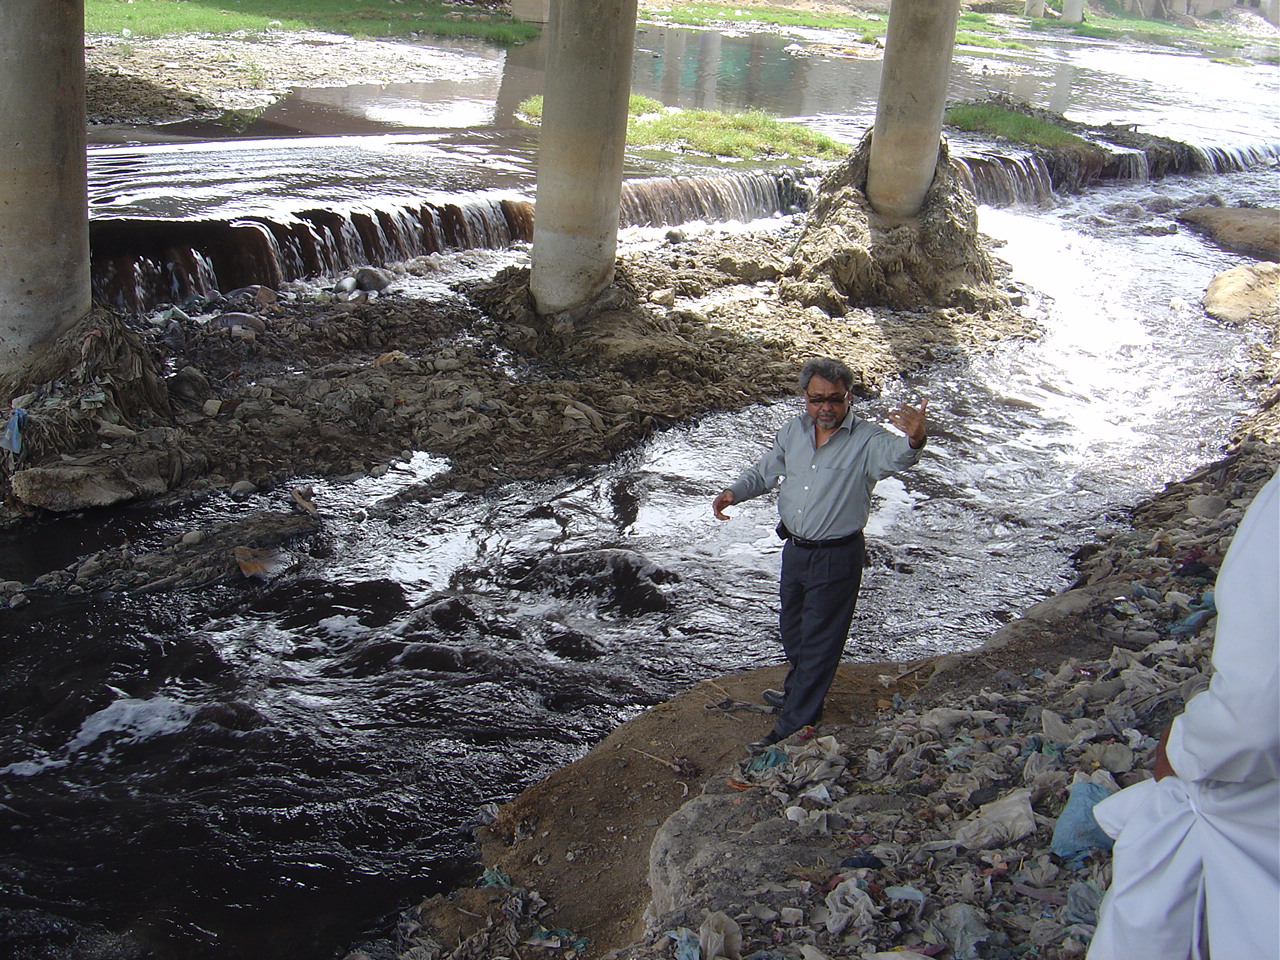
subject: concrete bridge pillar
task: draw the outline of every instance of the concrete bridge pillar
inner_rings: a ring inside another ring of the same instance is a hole
[[[938,156],[945,103],[960,4],[958,0],[894,0],[890,8],[884,61],[868,167],[867,196],[876,212],[888,218],[909,218],[917,216],[933,179]]]
[[[1063,0],[1062,13],[1062,21],[1065,23],[1082,23],[1084,19],[1084,0]]]
[[[1024,16],[1035,18],[1039,18],[1044,17],[1045,7],[1045,0],[1025,0],[1024,7]]]
[[[91,306],[86,171],[84,32],[84,0],[3,0],[0,4],[0,336],[0,371],[18,365],[35,346],[87,315]]]
[[[531,255],[531,291],[539,314],[558,313],[586,303],[610,284],[614,275],[637,0],[552,0],[547,35],[547,64],[539,150],[534,237]]]

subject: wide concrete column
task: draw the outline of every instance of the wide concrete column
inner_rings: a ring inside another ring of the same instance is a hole
[[[1082,23],[1084,19],[1084,12],[1085,4],[1084,0],[1063,0],[1062,11],[1062,21],[1065,23]]]
[[[22,362],[32,347],[53,337],[88,313],[91,306],[86,171],[84,28],[84,0],[0,0],[0,371]]]
[[[918,215],[936,169],[960,0],[893,0],[890,9],[879,97],[868,167],[867,196],[876,212],[889,218],[910,218]]]
[[[584,304],[612,283],[615,262],[637,0],[552,0],[547,35],[547,66],[539,144],[534,240],[531,255],[531,291],[539,314],[557,313]]]
[[[1044,17],[1045,7],[1045,0],[1025,0],[1024,5],[1024,16],[1038,18]]]

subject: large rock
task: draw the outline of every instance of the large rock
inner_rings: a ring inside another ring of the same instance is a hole
[[[96,463],[64,464],[34,467],[15,472],[11,480],[12,491],[19,500],[31,506],[59,512],[106,506],[140,498],[158,496],[166,491],[169,485],[162,472],[158,454],[134,457],[116,462],[106,461]]]
[[[1280,259],[1280,210],[1268,208],[1228,208],[1212,206],[1189,208],[1178,216],[1179,221],[1204,229],[1219,245],[1274,259]]]
[[[1270,318],[1274,320],[1280,312],[1280,263],[1261,262],[1236,267],[1218,274],[1210,283],[1203,299],[1205,309],[1208,314],[1222,321],[1237,324]]]

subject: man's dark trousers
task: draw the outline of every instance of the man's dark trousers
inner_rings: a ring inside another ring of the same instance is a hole
[[[832,546],[805,547],[791,539],[784,545],[780,581],[780,631],[783,648],[790,665],[784,685],[785,701],[772,732],[779,740],[807,725],[815,724],[821,716],[823,703],[843,653],[859,591],[865,557],[865,541],[861,534],[851,541]]]

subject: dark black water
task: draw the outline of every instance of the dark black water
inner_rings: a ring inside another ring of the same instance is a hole
[[[770,502],[744,504],[727,524],[711,519],[709,501],[795,409],[783,402],[679,426],[591,477],[406,503],[388,498],[443,466],[422,455],[383,478],[314,484],[324,532],[296,548],[293,569],[270,585],[255,581],[154,597],[60,599],[33,593],[30,606],[0,614],[0,832],[0,956],[65,957],[101,924],[126,939],[80,955],[179,958],[332,958],[398,908],[452,883],[471,866],[468,832],[481,803],[504,799],[541,774],[578,756],[619,722],[700,678],[777,660],[773,619],[777,545]],[[1216,194],[1227,202],[1280,203],[1275,169],[1120,187],[1037,207],[982,210],[983,229],[1003,241],[1016,278],[1037,291],[1027,308],[1046,328],[1041,342],[1003,346],[988,357],[940,354],[937,364],[863,409],[878,420],[898,397],[931,396],[930,455],[903,478],[882,482],[870,529],[871,563],[849,653],[855,659],[901,659],[974,646],[1021,608],[1071,580],[1067,556],[1108,515],[1214,457],[1246,394],[1233,375],[1251,333],[1207,322],[1196,304],[1210,277],[1242,260],[1172,227],[1172,212]],[[54,522],[2,547],[0,576],[27,579],[125,538],[136,547],[256,508],[289,509],[284,494],[266,494],[240,505],[219,496],[182,511],[135,508]],[[730,107],[781,88],[753,50],[781,58],[779,43],[653,30],[641,39],[654,89],[665,89],[678,61],[681,96]],[[275,144],[221,154],[208,146],[145,148],[136,170],[163,156],[165,176],[200,181],[194,170],[215,155],[269,169],[285,151],[317,169],[377,157],[389,177],[403,176],[419,148],[453,159],[449,145],[397,139]],[[327,181],[270,180],[236,166],[208,179],[210,197],[243,182],[264,183],[263,197],[324,199]],[[1025,56],[1028,72],[1055,77],[1057,58],[1079,57],[1084,75],[1114,55],[1110,44]],[[103,206],[179,203],[143,175]],[[1242,100],[1235,107],[1259,136],[1275,136],[1274,106]],[[802,94],[844,63],[792,64]],[[839,128],[839,103],[807,108],[801,98],[793,110]],[[1134,83],[1157,87],[1145,58],[1128,55]],[[1181,99],[1180,116],[1219,111],[1219,101]],[[484,168],[484,143],[458,167]],[[657,231],[634,230],[625,242],[648,243]],[[853,80],[821,97],[847,96]],[[494,177],[507,174],[499,147]]]

